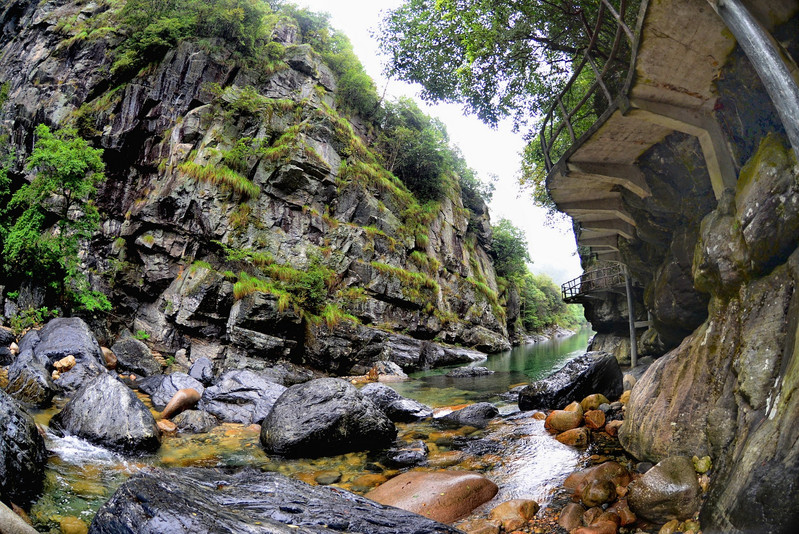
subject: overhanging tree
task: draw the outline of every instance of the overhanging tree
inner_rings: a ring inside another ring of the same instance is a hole
[[[503,117],[513,117],[517,125],[525,124],[546,106],[570,76],[573,59],[587,49],[594,33],[594,22],[600,1],[585,2],[562,0],[510,0],[499,2],[492,0],[406,0],[399,8],[388,12],[382,23],[378,37],[381,49],[389,58],[388,73],[423,85],[422,97],[431,101],[459,102],[485,122],[494,125]],[[591,52],[600,62],[611,55],[615,27],[602,24],[596,37],[596,48]]]

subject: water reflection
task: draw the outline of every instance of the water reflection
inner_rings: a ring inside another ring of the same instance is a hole
[[[511,387],[542,378],[561,368],[566,362],[584,353],[589,339],[592,333],[589,329],[583,329],[575,335],[543,342],[516,347],[509,351],[490,355],[485,361],[475,362],[470,366],[484,366],[496,373],[489,375],[464,378],[456,378],[444,376],[451,368],[423,371],[409,375],[413,380],[406,382],[389,384],[402,395],[419,401],[433,407],[437,407],[488,400],[494,402],[503,403],[496,395],[507,392]]]

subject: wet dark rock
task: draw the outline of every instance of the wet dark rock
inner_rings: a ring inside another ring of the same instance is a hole
[[[0,366],[7,366],[11,364],[15,359],[14,355],[8,347],[4,346],[0,346]]]
[[[28,350],[20,355],[8,370],[8,376],[9,382],[6,388],[6,392],[19,402],[40,408],[44,408],[49,406],[56,391],[56,387],[51,378],[50,374],[41,362],[35,358],[32,351]]]
[[[43,487],[44,471],[47,461],[47,453],[44,442],[33,420],[11,397],[0,390],[0,450],[0,500],[26,506],[39,496]]]
[[[16,341],[16,337],[11,329],[6,327],[0,326],[0,347],[7,347]]]
[[[214,381],[213,365],[211,360],[205,357],[201,357],[193,363],[188,372],[189,376],[197,380],[207,387]]]
[[[483,376],[494,374],[494,372],[485,367],[478,366],[476,367],[461,367],[448,371],[445,376],[453,378],[467,378]]]
[[[361,394],[370,399],[394,422],[410,422],[432,417],[433,413],[431,408],[417,401],[403,397],[390,387],[384,384],[378,383],[369,383],[360,390]]]
[[[51,429],[62,435],[75,435],[98,445],[123,452],[154,452],[160,445],[160,434],[155,421],[149,410],[130,389],[106,372],[77,391],[75,395],[51,421]]]
[[[283,385],[274,383],[251,371],[245,370],[226,371],[213,386],[206,388],[202,395],[199,408],[208,412],[224,422],[233,422],[245,424],[260,423],[269,413],[278,397],[287,389]]]
[[[471,426],[477,428],[485,428],[492,419],[499,415],[499,411],[493,404],[486,402],[480,402],[468,406],[441,417],[435,419],[436,423],[442,426],[454,428],[465,426]]]
[[[460,532],[455,528],[397,508],[382,505],[363,497],[339,489],[322,486],[311,486],[275,473],[247,470],[231,473],[213,469],[185,468],[166,471],[154,469],[135,475],[118,489],[112,497],[97,513],[90,528],[90,534],[117,534],[121,533],[152,534],[208,534],[221,532],[287,534],[319,534],[349,532],[364,534],[456,534]]]
[[[25,353],[29,348],[33,353],[34,359],[39,362],[49,373],[53,368],[53,363],[70,355],[74,356],[77,364],[69,371],[62,374],[55,384],[59,391],[69,395],[97,376],[106,373],[105,362],[100,346],[88,326],[81,318],[54,318],[38,331],[29,331],[20,342],[20,354]]]
[[[128,371],[141,376],[150,376],[160,374],[162,370],[161,364],[155,359],[149,347],[141,341],[135,338],[126,330],[120,338],[112,345],[111,349],[117,357],[117,368],[123,371]]]
[[[172,373],[163,377],[151,394],[151,399],[154,407],[161,412],[175,394],[181,389],[190,388],[194,389],[202,395],[205,389],[203,385],[198,381],[185,373]]]
[[[354,386],[342,380],[333,378],[323,378],[290,387],[278,398],[269,414],[262,423],[261,442],[267,452],[292,457],[310,457],[329,456],[355,451],[382,448],[390,444],[396,435],[396,428],[384,413],[371,401],[363,396]]]
[[[187,410],[182,412],[173,418],[172,422],[176,425],[179,432],[193,434],[210,432],[209,431],[220,424],[219,420],[214,416],[202,410]]]
[[[385,465],[389,467],[411,467],[425,464],[428,456],[428,448],[424,441],[418,440],[410,443],[404,443],[397,447],[392,448],[386,451],[383,456]]]
[[[596,352],[590,352],[567,363],[563,368],[546,378],[535,382],[521,391],[519,395],[519,406],[521,410],[528,410],[542,408],[559,408],[575,401],[579,401],[590,394],[599,393],[612,400],[618,398],[623,391],[622,386],[622,374],[617,361],[613,356],[606,353]]]
[[[630,508],[636,515],[655,523],[661,524],[674,519],[682,520],[690,518],[699,510],[701,492],[696,476],[693,464],[690,458],[683,456],[674,456],[665,459],[650,469],[639,479],[630,484],[627,497]]]

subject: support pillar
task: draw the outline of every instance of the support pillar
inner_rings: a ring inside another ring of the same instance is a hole
[[[631,280],[627,266],[625,264],[624,268],[628,313],[630,336],[631,367],[635,367],[637,364],[637,345],[635,324],[634,303]]]

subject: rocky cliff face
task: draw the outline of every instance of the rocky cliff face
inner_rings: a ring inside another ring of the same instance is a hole
[[[113,30],[76,38],[62,21],[102,16],[110,7],[103,3],[34,2],[19,0],[7,3],[0,18],[3,29],[0,72],[9,92],[1,114],[20,163],[31,150],[35,124],[73,125],[105,150],[108,178],[98,196],[104,215],[101,232],[87,248],[84,265],[95,285],[114,297],[115,316],[109,330],[124,324],[145,332],[156,348],[172,353],[186,348],[191,360],[207,355],[220,366],[263,367],[273,360],[286,359],[336,373],[361,372],[380,360],[391,360],[409,369],[474,357],[468,351],[431,342],[452,343],[492,352],[508,347],[506,326],[491,260],[484,245],[491,240],[487,213],[474,215],[464,208],[456,183],[442,201],[420,205],[404,186],[379,166],[369,148],[370,134],[354,117],[350,121],[335,109],[336,77],[291,25],[277,25],[271,38],[285,46],[285,56],[275,69],[249,69],[239,66],[221,44],[210,51],[186,41],[131,79],[121,81],[110,75],[110,52],[126,37]]]
[[[696,184],[708,183],[699,176],[691,179],[692,163],[684,173],[670,172],[663,179],[667,185],[686,178],[688,182],[675,189],[673,205],[683,213],[666,214],[671,221],[659,239],[648,239],[648,225],[638,225],[643,234],[622,253],[638,277],[646,283],[645,303],[654,318],[654,335],[645,336],[642,344],[655,339],[662,352],[678,345],[655,362],[633,388],[624,425],[619,434],[623,447],[640,459],[656,461],[675,455],[709,455],[713,461],[710,491],[700,513],[704,532],[790,532],[797,518],[796,480],[799,464],[796,454],[797,324],[799,308],[796,291],[799,274],[799,167],[792,149],[788,148],[768,99],[744,57],[735,53],[720,75],[717,117],[725,125],[737,163],[742,166],[735,191],[728,189],[716,203],[709,190],[699,191]],[[635,219],[657,221],[658,213],[654,206],[642,206]],[[674,153],[691,156],[690,149]],[[675,159],[691,163],[690,156]],[[787,42],[796,44],[795,33]]]

